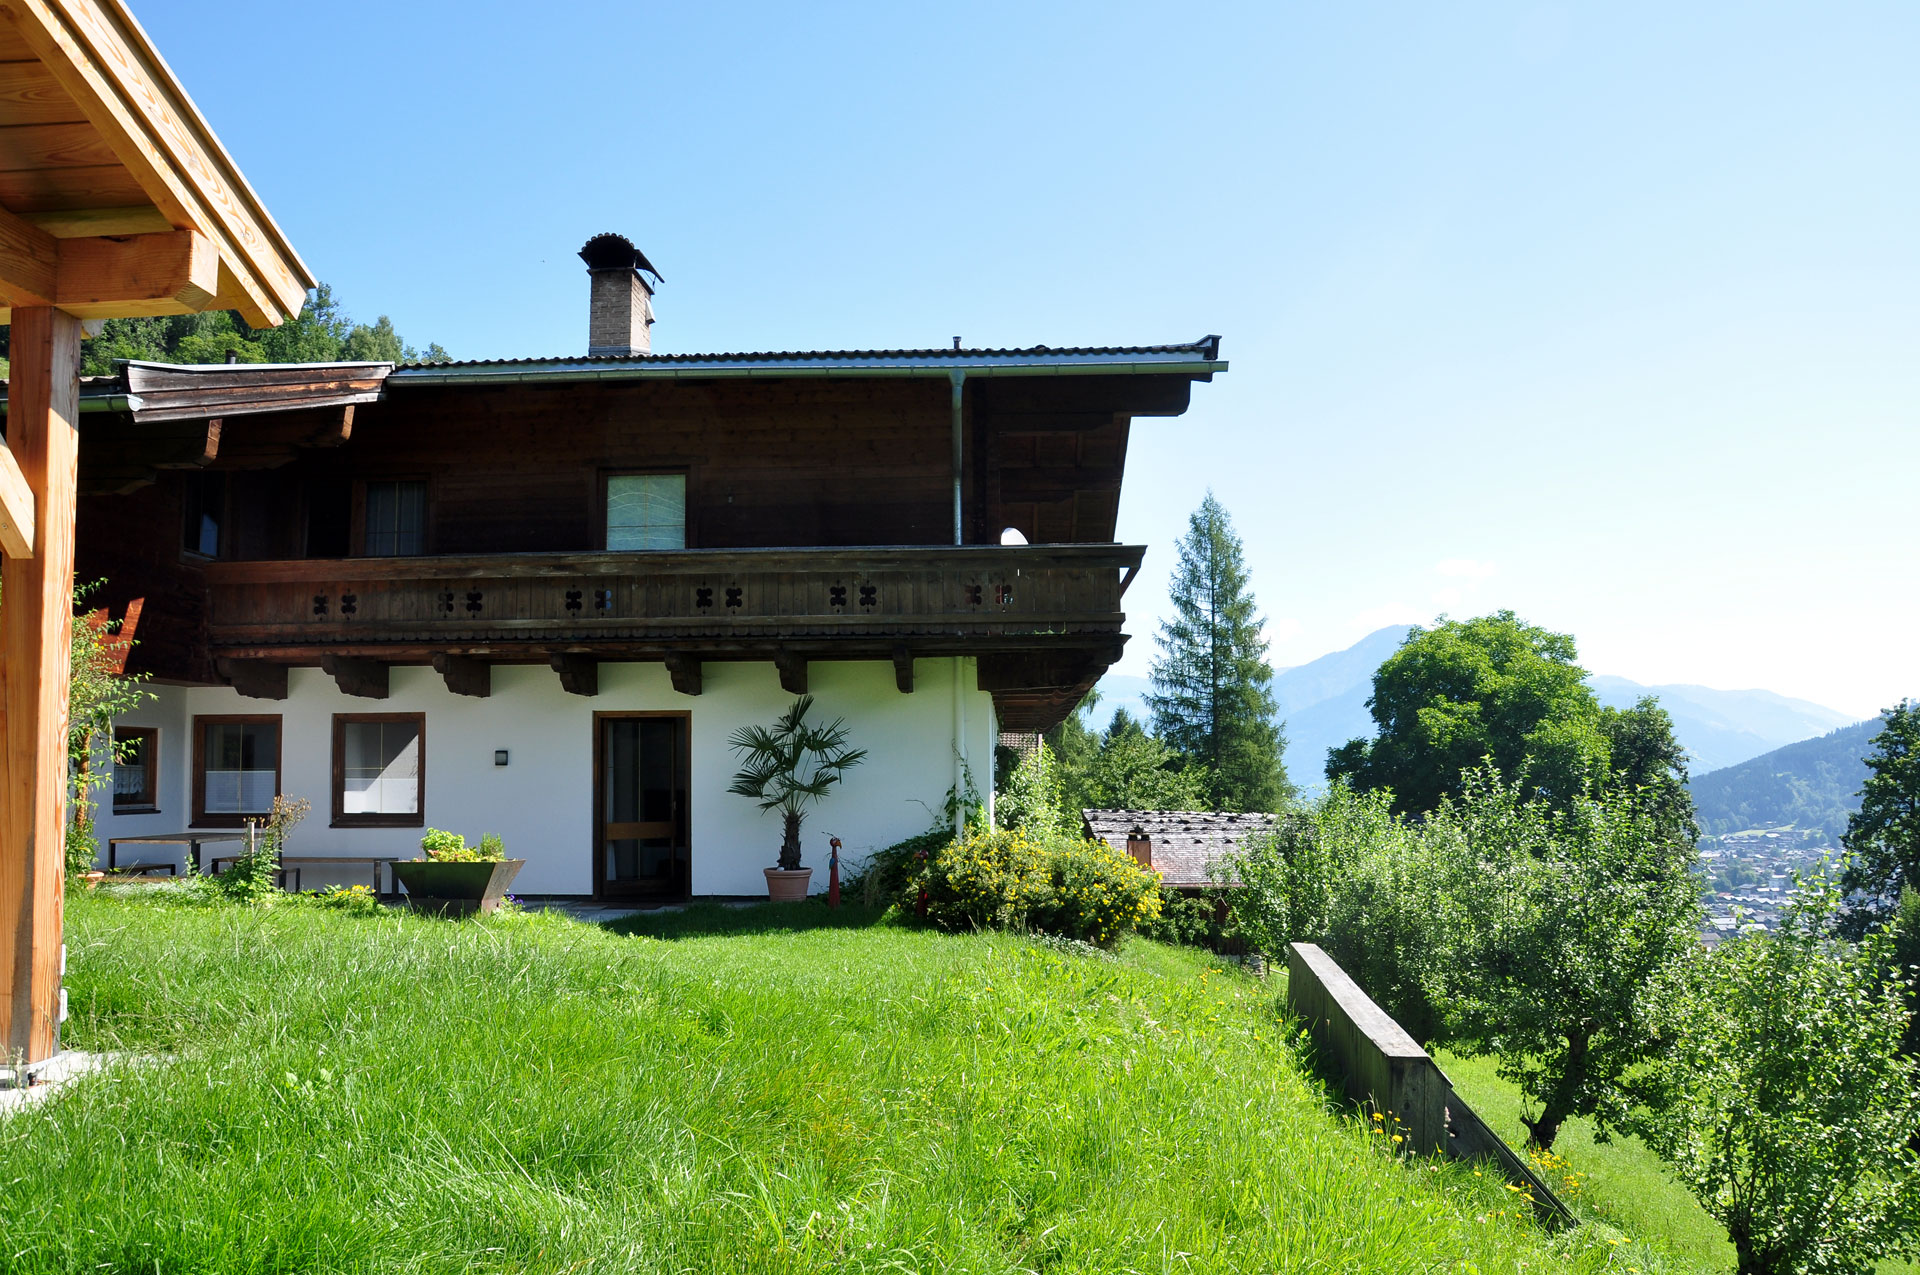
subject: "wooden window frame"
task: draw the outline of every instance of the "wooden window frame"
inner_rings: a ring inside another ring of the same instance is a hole
[[[230,815],[222,813],[210,814],[205,810],[205,783],[204,726],[212,725],[273,724],[278,735],[276,751],[275,782],[275,797],[282,794],[285,740],[283,716],[276,714],[214,714],[192,716],[192,819],[189,826],[195,828],[243,828],[249,821],[264,822],[267,816],[263,813]]]
[[[111,813],[115,815],[150,814],[161,812],[158,789],[158,757],[161,728],[152,726],[115,726],[112,731],[114,753],[118,752],[122,736],[142,736],[145,740],[142,763],[147,801],[142,804],[122,804],[116,793],[111,804]],[[120,763],[116,755],[110,759],[110,765],[116,769]]]
[[[607,890],[603,857],[605,839],[604,742],[603,723],[610,720],[656,719],[679,719],[684,723],[679,760],[686,783],[685,847],[688,857],[687,899],[692,897],[692,857],[694,836],[692,815],[693,793],[691,766],[692,740],[692,712],[685,710],[613,710],[592,713],[592,765],[593,837],[590,849],[590,868],[593,899],[632,897]]]
[[[594,488],[593,507],[595,547],[602,552],[676,552],[672,550],[629,550],[613,551],[608,548],[609,481],[621,477],[676,476],[684,479],[684,498],[683,549],[698,548],[694,495],[694,467],[690,464],[666,464],[647,466],[624,466],[602,467],[598,472]]]
[[[416,472],[407,472],[358,474],[351,479],[351,505],[349,535],[349,557],[366,558],[366,490],[369,483],[422,483],[426,489],[421,553],[417,555],[389,555],[393,557],[430,556],[435,550],[435,522],[436,490],[432,474]]]
[[[330,826],[338,828],[408,828],[425,826],[426,791],[426,715],[423,711],[393,713],[338,713],[332,715],[331,768],[332,815]],[[345,756],[345,734],[342,727],[353,724],[381,724],[402,722],[414,723],[417,743],[416,810],[413,814],[349,814],[344,812]]]

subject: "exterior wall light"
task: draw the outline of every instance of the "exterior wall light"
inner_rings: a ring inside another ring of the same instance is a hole
[[[505,749],[499,749],[494,752],[494,763],[496,767],[506,767],[509,763],[509,751]]]

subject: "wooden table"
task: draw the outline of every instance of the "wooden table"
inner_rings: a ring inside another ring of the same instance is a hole
[[[205,870],[201,849],[202,845],[230,841],[245,841],[248,835],[245,829],[237,830],[207,830],[110,838],[107,843],[107,871],[116,870],[118,847],[123,844],[148,844],[178,846],[186,846],[196,873]]]

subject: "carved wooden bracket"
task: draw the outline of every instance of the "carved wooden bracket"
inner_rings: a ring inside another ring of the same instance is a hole
[[[559,676],[563,689],[568,693],[589,697],[597,696],[599,662],[590,656],[567,654],[555,654],[550,657],[550,665]]]
[[[805,695],[808,691],[808,661],[806,657],[786,650],[782,650],[775,653],[774,660],[783,690],[793,695]]]
[[[321,664],[324,671],[334,678],[342,693],[350,696],[379,699],[387,699],[389,692],[389,665],[379,661],[326,654],[321,657]]]
[[[696,697],[702,693],[702,664],[697,657],[670,653],[664,661],[674,689],[680,693]]]
[[[912,693],[914,686],[913,655],[906,645],[896,645],[893,649],[892,654],[897,686],[901,693]]]
[[[256,660],[215,659],[215,671],[242,696],[259,699],[284,700],[288,697],[288,666]]]
[[[432,656],[432,667],[442,675],[450,693],[482,698],[490,697],[490,664],[484,660],[450,654],[436,654]]]

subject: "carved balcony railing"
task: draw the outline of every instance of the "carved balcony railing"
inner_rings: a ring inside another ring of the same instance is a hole
[[[909,642],[916,651],[1043,648],[1067,638],[1117,640],[1124,619],[1120,597],[1142,560],[1142,546],[1088,545],[789,548],[224,562],[206,567],[211,646],[229,657],[301,660],[329,652],[375,653],[402,660],[448,651],[581,650],[616,653],[693,648],[744,653],[784,646],[836,651]]]

